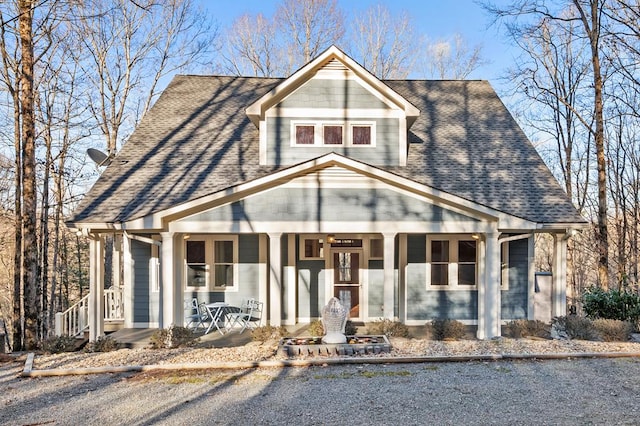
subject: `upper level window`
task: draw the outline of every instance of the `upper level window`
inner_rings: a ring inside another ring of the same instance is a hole
[[[315,140],[314,134],[315,130],[313,125],[296,125],[295,130],[296,144],[301,145],[313,145]]]
[[[311,145],[320,146],[375,146],[375,122],[348,122],[322,121],[314,122],[293,120],[292,123],[291,141],[292,146],[307,146]]]
[[[372,129],[370,125],[354,125],[351,127],[352,133],[352,141],[353,145],[371,145],[372,141],[371,140],[371,129]]]

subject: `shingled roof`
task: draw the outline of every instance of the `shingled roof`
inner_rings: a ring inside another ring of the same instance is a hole
[[[70,223],[116,223],[139,218],[271,173],[284,167],[259,165],[259,133],[245,113],[245,108],[276,86],[282,79],[242,77],[196,76],[176,76],[115,158],[81,202],[70,219]],[[410,129],[407,167],[381,167],[388,171],[440,190],[533,222],[549,224],[578,223],[584,222],[509,112],[486,81],[449,81],[401,80],[384,82],[419,109],[421,114]]]

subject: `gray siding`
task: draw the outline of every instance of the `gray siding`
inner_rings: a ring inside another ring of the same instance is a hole
[[[278,104],[275,108],[328,108],[345,109],[349,108],[370,109],[389,109],[389,107],[370,92],[358,82],[354,80],[339,80],[321,79],[317,78],[308,81]]]
[[[307,221],[311,220],[324,221],[410,221],[433,222],[462,221],[476,221],[476,219],[433,205],[388,189],[368,189],[332,188],[319,190],[299,188],[276,188],[227,205],[222,206],[184,219],[190,221],[250,221],[254,220],[265,221]]]
[[[368,314],[369,318],[383,317],[384,312],[382,308],[384,304],[383,296],[384,292],[384,268],[382,260],[374,260],[369,261],[368,280]]]
[[[326,304],[325,299],[325,282],[324,278],[325,272],[325,265],[324,260],[301,260],[297,262],[298,286],[298,316],[304,318],[319,318],[321,315],[321,309]]]
[[[314,121],[318,119],[313,117],[289,118],[277,118],[267,118],[267,165],[282,165],[295,164],[321,156],[330,152],[335,152],[369,164],[383,166],[397,166],[399,162],[399,122],[397,118],[350,118],[349,121],[363,121],[376,123],[375,135],[375,146],[362,146],[358,147],[348,146],[291,146],[291,121],[308,119]],[[323,121],[344,121],[342,117],[325,118]]]
[[[422,320],[427,321],[437,319],[477,320],[477,290],[446,291],[426,290],[427,279],[426,274],[426,235],[409,235],[407,241],[408,246],[407,285],[407,320]]]
[[[509,290],[501,292],[501,318],[509,320],[516,319],[526,319],[528,314],[528,239],[509,241],[509,257],[508,264]]]
[[[151,258],[151,245],[134,240],[131,240],[131,253],[134,266],[133,281],[133,291],[134,305],[133,322],[138,323],[147,323],[159,321],[159,293],[151,291],[150,287],[149,266],[149,262]]]

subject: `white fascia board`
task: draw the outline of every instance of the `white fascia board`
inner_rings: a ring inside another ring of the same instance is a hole
[[[286,221],[248,221],[244,220],[239,222],[227,221],[206,222],[198,221],[187,221],[183,220],[178,222],[170,222],[168,232],[185,233],[267,233],[280,232],[285,233],[322,234],[326,233],[339,234],[354,234],[358,233],[365,234],[389,232],[394,233],[467,234],[488,232],[494,228],[486,222],[468,221],[445,222],[393,221],[380,221],[376,222],[368,221],[357,222],[333,221],[300,221],[296,222]]]
[[[264,119],[264,114],[266,110],[297,88],[305,81],[309,80],[329,59],[336,58],[349,68],[361,79],[376,90],[385,97],[391,100],[402,109],[403,109],[408,117],[413,117],[413,120],[409,120],[410,123],[420,114],[419,110],[404,98],[339,49],[334,44],[316,58],[301,68],[269,92],[248,107],[245,111],[253,123],[257,126],[260,120]]]

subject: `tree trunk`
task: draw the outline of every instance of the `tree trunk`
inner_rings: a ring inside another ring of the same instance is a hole
[[[23,229],[23,243],[25,248],[23,256],[23,275],[25,326],[25,341],[27,348],[35,346],[38,340],[39,300],[39,293],[37,281],[37,272],[38,262],[36,218],[37,204],[36,177],[35,144],[34,95],[33,75],[34,65],[33,42],[33,0],[18,0],[19,16],[19,30],[21,45],[21,108],[22,130],[22,160],[23,182],[23,209],[22,213]]]

